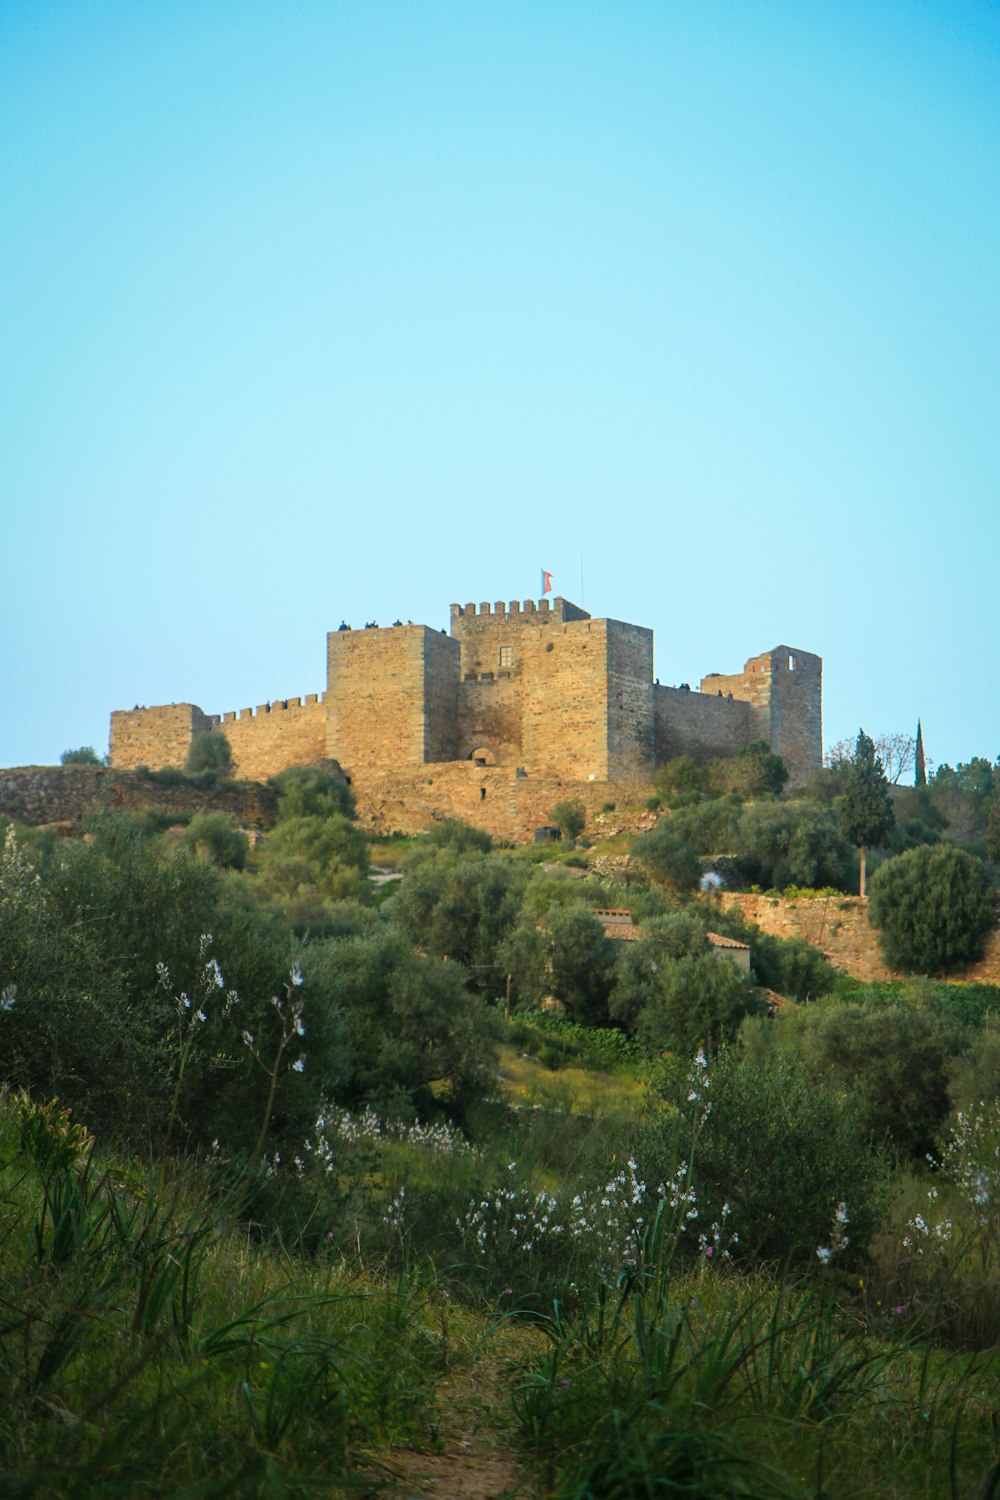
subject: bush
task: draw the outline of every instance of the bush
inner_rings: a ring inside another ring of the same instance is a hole
[[[580,799],[568,799],[558,803],[550,810],[550,817],[568,840],[575,841],[583,831],[586,823],[586,808]]]
[[[320,767],[298,767],[287,770],[271,780],[278,793],[278,820],[299,817],[325,817],[336,814],[352,820],[355,812],[354,798],[350,788],[342,777]]]
[[[846,1205],[848,1243],[841,1255],[843,1264],[858,1264],[884,1212],[884,1167],[869,1145],[864,1126],[851,1099],[839,1098],[791,1059],[771,1054],[753,1060],[730,1048],[703,1070],[701,1081],[684,1080],[674,1097],[679,1113],[661,1120],[654,1133],[664,1154],[657,1167],[669,1176],[672,1160],[693,1150],[694,1178],[700,1223],[720,1223],[739,1238],[730,1248],[734,1258],[796,1261],[817,1267],[817,1249],[831,1247],[838,1204]]]
[[[209,731],[194,735],[188,751],[184,770],[190,775],[208,772],[224,777],[229,775],[233,768],[233,754],[228,740],[221,732]]]
[[[184,837],[196,854],[221,868],[242,869],[245,865],[250,842],[234,815],[221,812],[199,813],[192,816]]]
[[[779,756],[773,753],[766,741],[756,741],[744,747],[733,756],[714,760],[707,766],[706,777],[710,789],[716,796],[731,794],[746,800],[769,794],[778,795],[788,779],[788,772]]]
[[[100,765],[101,761],[95,749],[91,745],[64,751],[59,759],[62,765]]]
[[[875,872],[870,885],[869,920],[879,931],[879,943],[887,963],[903,972],[934,974],[957,969],[981,956],[983,935],[994,913],[995,899],[987,870],[981,861],[950,844],[922,845],[887,862]]]
[[[765,1012],[765,999],[733,964],[710,953],[685,956],[663,963],[659,971],[657,991],[638,1013],[635,1024],[637,1034],[653,1051],[669,1050],[689,1057],[700,1045],[715,1051],[725,1042],[734,1038],[742,1021],[748,1016]]]
[[[680,895],[692,892],[701,877],[701,866],[693,847],[671,827],[675,819],[663,817],[653,830],[633,842],[632,851],[635,857],[654,880]]]

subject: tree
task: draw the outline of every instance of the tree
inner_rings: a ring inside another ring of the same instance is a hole
[[[915,768],[915,778],[914,783],[915,787],[925,786],[927,781],[925,756],[923,744],[921,721],[918,719],[914,764]]]
[[[244,869],[250,843],[234,815],[219,811],[195,814],[185,832],[185,839],[199,857],[224,868]]]
[[[887,962],[897,969],[925,974],[942,973],[961,966],[981,955],[982,936],[993,915],[995,899],[985,864],[952,844],[922,845],[887,862],[873,876],[868,921],[879,930],[879,942]]]
[[[233,756],[229,742],[223,733],[208,731],[194,736],[189,747],[184,770],[191,775],[206,772],[213,772],[225,776],[231,772],[233,767]]]
[[[559,802],[550,810],[550,817],[557,824],[568,841],[574,842],[583,831],[586,821],[586,808],[580,800],[575,798]]]
[[[355,808],[353,795],[345,779],[321,767],[305,766],[289,769],[272,779],[279,794],[278,820],[294,817],[324,817],[334,813],[353,819]]]
[[[656,881],[670,888],[677,894],[690,893],[697,884],[702,871],[695,849],[671,827],[675,819],[663,817],[650,832],[635,841],[632,847],[634,855]]]
[[[669,1050],[689,1057],[700,1044],[715,1051],[725,1042],[733,1039],[742,1021],[747,1015],[764,1013],[764,997],[733,964],[711,953],[704,952],[685,955],[665,962],[659,971],[657,992],[638,1014],[635,1030],[656,1051]]]
[[[986,835],[987,849],[991,859],[996,863],[1000,863],[1000,788],[993,793]]]
[[[733,794],[745,801],[771,793],[778,795],[788,779],[788,772],[781,758],[772,751],[767,743],[760,740],[743,747],[735,755],[714,760],[707,769],[707,777],[710,789],[717,795]]]
[[[79,748],[67,750],[62,753],[60,760],[62,765],[98,765],[102,763],[93,746],[84,746]]]
[[[883,765],[871,738],[860,729],[847,778],[838,818],[841,834],[860,849],[860,896],[865,896],[866,852],[868,847],[881,844],[891,833],[894,823],[894,815]]]

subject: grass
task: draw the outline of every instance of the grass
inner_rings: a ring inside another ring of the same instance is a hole
[[[521,1107],[538,1107],[566,1114],[613,1115],[629,1107],[639,1108],[645,1096],[645,1085],[635,1077],[622,1071],[600,1072],[572,1064],[561,1064],[556,1072],[508,1044],[500,1048],[500,1079],[502,1088],[511,1100]]]
[[[422,1472],[439,1494],[518,1492],[535,1500],[678,1495],[826,1500],[969,1500],[981,1493],[995,1453],[1000,1364],[997,1352],[952,1351],[939,1342],[950,1282],[925,1275],[921,1303],[897,1318],[872,1305],[868,1274],[781,1275],[681,1253],[677,1211],[664,1199],[628,1259],[602,1279],[583,1263],[536,1264],[513,1239],[500,1281],[453,1254],[444,1231],[498,1163],[531,1191],[541,1182],[566,1197],[614,1159],[615,1144],[642,1110],[643,1085],[626,1073],[569,1067],[555,1073],[504,1048],[505,1089],[533,1108],[507,1111],[475,1150],[443,1152],[399,1131],[361,1150],[352,1189],[360,1214],[355,1234],[312,1254],[239,1216],[197,1164],[172,1163],[152,1173],[144,1162],[103,1152],[60,1108],[0,1096],[0,1474],[12,1500],[90,1500],[94,1497],[251,1497],[412,1493]],[[414,1212],[389,1224],[383,1211],[401,1183],[414,1198]],[[338,1144],[334,1166],[342,1179],[350,1160]],[[971,1252],[954,1275],[978,1265]]]

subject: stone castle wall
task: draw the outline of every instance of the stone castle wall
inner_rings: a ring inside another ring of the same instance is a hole
[[[656,685],[653,691],[656,765],[687,755],[700,764],[713,757],[734,754],[752,739],[749,728],[749,704],[736,698],[728,699],[707,691],[699,692],[688,689]]]
[[[234,775],[243,779],[263,781],[294,765],[308,764],[324,758],[326,742],[326,712],[322,695],[310,694],[304,698],[291,698],[223,714],[210,720],[214,729],[223,734],[230,744],[234,760]]]
[[[404,625],[329,633],[326,753],[353,772],[395,764],[407,768],[425,763],[429,757],[447,759],[453,757],[458,715],[457,680],[459,653],[458,643],[423,626]]]
[[[700,761],[733,753],[754,739],[764,739],[786,760],[793,788],[821,764],[821,658],[783,646],[748,661],[742,673],[705,677],[700,694],[653,684],[653,632],[618,620],[596,619],[561,596],[539,602],[451,605],[451,634],[412,624],[330,632],[326,693],[211,718],[190,704],[112,714],[111,763],[121,767],[183,765],[193,735],[208,730],[224,733],[232,746],[239,776],[268,777],[292,765],[335,758],[359,786],[367,777],[449,762],[478,761],[539,777],[583,784],[650,779],[657,765],[683,754]]]
[[[442,818],[457,818],[486,830],[498,840],[514,843],[530,842],[535,829],[551,822],[551,809],[559,802],[575,797],[585,804],[589,821],[608,803],[617,802],[618,807],[638,805],[653,791],[649,782],[577,782],[563,778],[519,775],[515,767],[480,767],[467,761],[425,765],[418,771],[375,772],[352,781],[359,821],[375,833],[420,832]]]
[[[115,768],[133,769],[144,766],[154,770],[169,766],[183,767],[193,735],[210,731],[213,721],[190,702],[155,707],[113,712],[111,716],[110,757]]]

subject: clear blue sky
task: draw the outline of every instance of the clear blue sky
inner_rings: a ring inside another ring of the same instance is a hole
[[[257,0],[0,0],[0,765],[47,763],[81,743],[105,750],[111,709],[185,700],[213,713],[323,689],[326,630],[375,618],[447,625],[449,602],[537,597],[540,568],[589,611],[654,627],[659,679],[692,682],[782,642],[825,658],[825,741],[922,725],[934,762],[1000,755],[1000,16],[995,3],[618,3]]]

